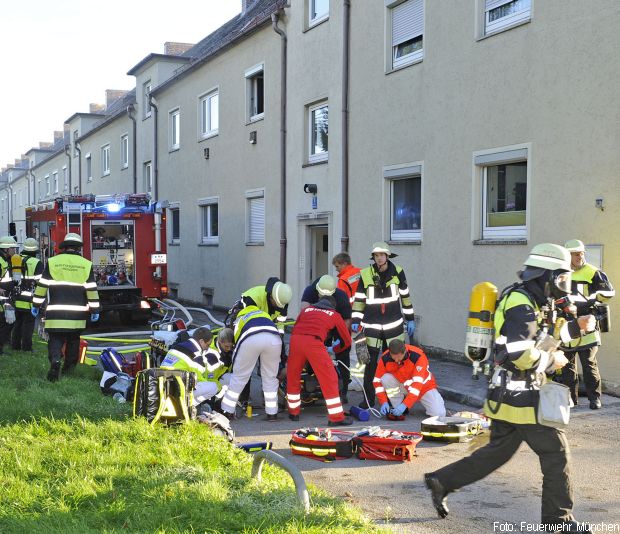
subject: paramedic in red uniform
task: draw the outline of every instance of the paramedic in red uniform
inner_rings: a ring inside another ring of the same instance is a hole
[[[328,412],[329,426],[351,425],[353,420],[349,417],[345,417],[339,394],[338,381],[338,376],[324,343],[329,336],[334,335],[335,340],[333,345],[334,351],[338,353],[349,349],[351,344],[351,337],[343,319],[335,310],[335,300],[330,296],[324,296],[318,302],[303,309],[300,313],[293,329],[290,341],[287,371],[287,397],[290,420],[298,421],[301,408],[301,373],[307,361],[309,361],[319,382],[325,401]]]
[[[434,377],[430,371],[428,360],[423,350],[415,346],[407,345],[397,338],[389,343],[388,350],[384,352],[379,361],[373,381],[376,396],[380,403],[380,413],[385,416],[389,414],[399,418],[419,400],[429,416],[445,416],[446,412],[444,402],[437,388]]]

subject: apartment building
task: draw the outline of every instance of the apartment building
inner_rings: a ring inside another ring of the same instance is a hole
[[[470,288],[485,279],[501,288],[513,282],[530,248],[540,242],[579,238],[587,243],[589,261],[600,266],[620,286],[620,239],[613,230],[618,224],[617,151],[617,108],[613,89],[620,78],[620,67],[611,59],[619,44],[620,7],[612,0],[586,5],[575,0],[485,0],[446,2],[415,0],[351,1],[329,0],[244,0],[242,13],[197,44],[147,56],[128,72],[136,78],[135,89],[108,103],[107,109],[68,118],[72,191],[81,172],[82,192],[146,191],[166,206],[170,288],[177,297],[227,307],[242,290],[280,273],[299,296],[308,282],[331,269],[330,257],[346,247],[359,267],[368,265],[370,245],[379,239],[389,241],[408,277],[419,322],[418,333],[421,343],[457,353],[462,351]],[[606,333],[599,360],[608,388],[620,390],[620,365],[614,354],[620,334]],[[30,181],[47,192],[46,178],[67,164],[68,156],[55,153],[49,162],[36,164]]]

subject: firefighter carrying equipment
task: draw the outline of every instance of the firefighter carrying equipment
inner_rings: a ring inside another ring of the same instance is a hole
[[[439,417],[435,416],[424,419],[421,423],[421,433],[424,440],[454,443],[466,442],[471,440],[475,436],[482,432],[482,420],[477,418],[458,417],[450,416]]]
[[[466,330],[465,355],[473,364],[473,371],[472,378],[477,380],[481,364],[490,358],[492,354],[494,339],[494,328],[493,323],[497,300],[498,288],[490,282],[482,282],[475,285],[472,289],[470,299],[469,311]]]

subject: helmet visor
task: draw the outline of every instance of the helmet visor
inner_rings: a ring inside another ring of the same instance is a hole
[[[568,295],[571,291],[571,272],[563,271],[554,273],[553,282],[556,288],[561,292]]]

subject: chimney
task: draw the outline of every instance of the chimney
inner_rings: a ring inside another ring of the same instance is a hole
[[[164,54],[174,56],[178,56],[190,49],[194,44],[187,43],[173,42],[164,42]]]
[[[39,148],[42,149],[48,149],[52,147],[52,143],[48,142],[39,142]]]
[[[64,138],[64,132],[62,131],[54,131],[54,144],[58,141]]]
[[[106,101],[106,108],[109,108],[112,103],[121,98],[127,94],[127,90],[120,90],[108,89],[105,91]]]
[[[105,110],[105,105],[101,104],[94,103],[90,103],[89,108],[89,112],[91,113],[95,113],[102,114]]]

